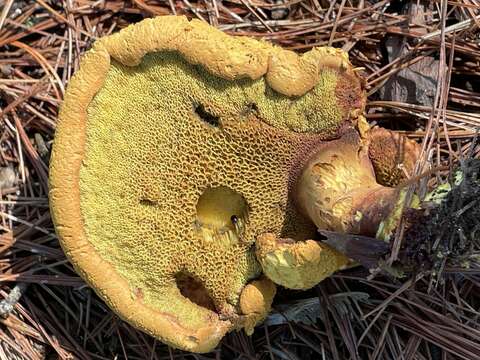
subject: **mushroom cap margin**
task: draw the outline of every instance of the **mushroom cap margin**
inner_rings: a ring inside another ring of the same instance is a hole
[[[78,273],[119,316],[136,327],[168,344],[195,352],[207,352],[213,349],[221,339],[232,327],[231,322],[220,320],[217,314],[212,312],[211,322],[199,329],[194,330],[184,328],[170,315],[158,312],[144,305],[124,290],[129,284],[115,271],[111,265],[100,257],[88,240],[84,228],[80,205],[79,175],[85,149],[87,108],[90,102],[102,85],[110,65],[110,55],[102,43],[97,42],[82,60],[80,69],[71,80],[64,102],[61,108],[55,138],[55,142],[50,163],[49,196],[52,217],[62,248]]]

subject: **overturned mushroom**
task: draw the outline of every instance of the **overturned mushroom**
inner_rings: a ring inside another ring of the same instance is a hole
[[[321,151],[331,139],[339,138],[350,146],[366,146],[369,140],[353,135],[364,108],[365,98],[361,80],[342,51],[331,48],[317,48],[301,56],[263,42],[229,36],[201,22],[180,17],[169,16],[146,20],[96,42],[82,60],[80,69],[70,82],[60,114],[51,162],[50,197],[53,220],[64,251],[78,272],[109,306],[126,321],[174,347],[203,353],[214,348],[227,331],[243,328],[249,333],[268,313],[276,286],[268,279],[260,277],[262,269],[255,255],[255,240],[264,233],[300,241],[314,238],[316,228],[307,209],[297,210],[297,203],[310,203],[298,191],[298,180],[311,155]]]

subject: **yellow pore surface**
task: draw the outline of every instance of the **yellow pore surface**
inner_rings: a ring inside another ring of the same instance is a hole
[[[176,52],[157,52],[146,55],[138,66],[129,67],[113,60],[104,84],[88,108],[86,150],[80,174],[81,206],[87,237],[101,257],[111,263],[130,285],[132,296],[155,309],[176,315],[182,324],[193,327],[201,326],[210,314],[205,307],[192,307],[189,299],[181,296],[175,278],[180,274],[187,274],[202,283],[218,310],[237,306],[239,293],[248,280],[258,276],[260,269],[251,249],[256,235],[267,232],[298,238],[310,236],[312,228],[294,209],[288,197],[290,174],[307,152],[321,140],[333,136],[345,118],[336,103],[336,72],[329,69],[323,70],[314,89],[300,98],[291,98],[278,94],[265,85],[265,79],[228,81],[211,75],[201,67],[189,64]],[[222,196],[208,196],[198,216],[198,200],[209,189],[219,189],[232,191],[222,203]],[[222,214],[220,219],[212,219],[215,206],[209,206],[208,201],[217,201],[216,206],[239,214]],[[301,130],[306,125],[316,127],[316,134],[296,133],[290,130]],[[239,206],[224,206],[229,196],[234,196]]]

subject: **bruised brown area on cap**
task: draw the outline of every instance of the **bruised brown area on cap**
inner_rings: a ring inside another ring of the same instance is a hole
[[[358,75],[352,68],[346,70],[343,76],[338,78],[335,90],[335,93],[339,106],[343,109],[345,118],[356,119],[358,115],[363,114],[366,103],[366,97],[361,95],[364,93],[364,80],[358,81]]]

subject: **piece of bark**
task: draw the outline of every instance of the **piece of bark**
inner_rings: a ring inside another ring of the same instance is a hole
[[[432,106],[434,100],[439,63],[434,57],[426,56],[424,58],[393,75],[389,79],[379,91],[380,99],[417,104],[428,106]],[[432,14],[427,3],[421,2],[413,1],[405,6],[403,13],[409,14],[409,24],[422,25],[427,25],[430,21]],[[407,38],[395,35],[387,38],[385,44],[388,55],[388,60],[391,62],[409,52]],[[420,34],[427,34],[426,28],[416,27],[412,30]],[[410,30],[408,23],[405,30]]]

